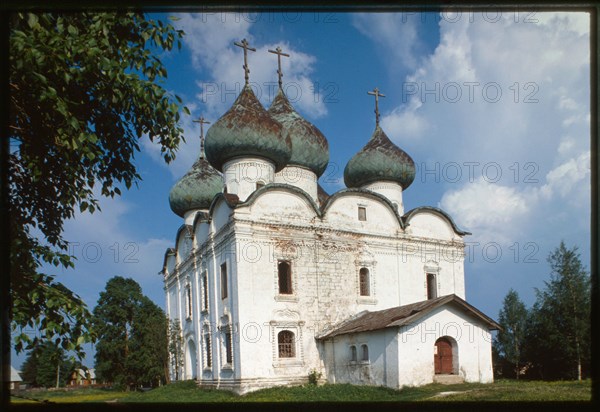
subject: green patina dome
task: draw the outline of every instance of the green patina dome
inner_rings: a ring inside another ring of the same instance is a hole
[[[313,171],[318,177],[322,175],[328,165],[329,159],[329,150],[328,143],[325,137],[319,129],[299,115],[294,109],[285,95],[280,88],[268,111],[269,114],[283,126],[283,130],[290,138],[292,145],[291,157],[287,165],[301,166],[305,167]]]
[[[169,195],[169,200],[170,206],[174,213],[182,217],[186,212],[196,209],[208,209],[215,195],[221,192],[223,185],[222,178],[219,172],[212,167],[206,159],[201,155],[191,168],[172,188]]]
[[[344,180],[347,187],[352,188],[358,188],[370,183],[387,180],[396,182],[400,184],[404,190],[410,186],[414,179],[415,175],[415,167],[414,162],[408,154],[393,144],[380,127],[377,126],[370,140],[347,164],[344,171]]]
[[[268,114],[255,96],[250,86],[246,85],[231,108],[216,122],[209,129],[206,136],[206,157],[215,169],[222,171],[222,167],[225,162],[233,158],[254,156],[266,158],[275,163],[275,170],[279,171],[286,165],[290,158],[292,151],[292,147],[290,139],[282,133],[282,126]]]

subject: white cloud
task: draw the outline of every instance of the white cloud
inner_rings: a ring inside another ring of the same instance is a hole
[[[77,212],[73,218],[65,222],[64,231],[64,238],[70,242],[70,253],[76,257],[75,269],[63,270],[57,279],[78,294],[93,308],[98,298],[99,292],[103,290],[107,281],[114,276],[131,277],[140,284],[143,290],[155,303],[162,305],[164,299],[161,282],[157,274],[161,267],[165,249],[173,244],[173,239],[152,238],[148,239],[138,233],[134,228],[127,228],[128,216],[135,212],[134,205],[119,197],[111,198],[100,197],[101,210],[92,214]],[[50,267],[48,273],[56,273],[56,268]]]
[[[518,226],[518,222],[530,212],[532,206],[529,194],[519,192],[517,189],[490,182],[481,177],[476,181],[457,190],[447,191],[443,196],[440,203],[441,208],[450,213],[460,226],[465,228],[473,233],[475,238],[484,242],[495,241],[499,243],[506,244],[515,233],[514,229]]]
[[[585,227],[588,219],[589,195],[589,132],[590,120],[589,97],[589,15],[585,13],[536,13],[526,22],[510,14],[493,23],[476,14],[471,20],[465,16],[454,22],[440,20],[440,43],[434,52],[422,61],[397,92],[403,102],[383,117],[382,125],[390,137],[401,146],[410,140],[413,148],[442,164],[476,162],[480,172],[483,165],[493,162],[501,168],[502,178],[496,182],[476,174],[474,181],[446,182],[446,190],[439,203],[477,240],[506,242],[519,236],[533,238],[540,233],[548,233],[548,222],[558,223],[553,235],[571,231],[573,227]]]

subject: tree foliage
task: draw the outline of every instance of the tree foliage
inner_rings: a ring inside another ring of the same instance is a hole
[[[21,375],[24,381],[35,387],[57,387],[66,385],[76,364],[73,360],[67,359],[65,352],[61,347],[57,347],[55,343],[50,341],[45,341],[30,350],[21,368]]]
[[[510,289],[503,301],[503,306],[499,313],[499,324],[502,328],[498,333],[496,337],[495,344],[499,354],[505,362],[509,364],[514,376],[518,379],[521,374],[523,345],[525,340],[526,327],[528,312],[524,304],[515,290]]]
[[[591,308],[590,279],[581,262],[577,247],[568,248],[562,243],[547,257],[551,270],[550,281],[545,282],[545,289],[536,291],[536,301],[531,311],[527,328],[527,343],[528,357],[534,364],[537,372],[543,379],[574,378],[580,379],[589,373],[590,359],[590,312]]]
[[[132,371],[135,378],[134,382],[135,386],[155,387],[168,382],[168,325],[167,318],[164,312],[148,298],[144,297],[134,314],[129,358],[128,365]]]
[[[116,386],[129,389],[144,386],[156,386],[166,381],[166,367],[168,359],[167,323],[165,313],[144,295],[138,283],[133,280],[117,276],[110,279],[106,284],[105,291],[101,292],[98,304],[94,310],[94,327],[98,334],[95,359],[96,374],[101,381],[111,382]]]
[[[11,143],[9,158],[10,235],[11,239],[10,261],[12,311],[11,316],[13,331],[22,331],[15,334],[15,350],[34,347],[38,340],[22,332],[26,328],[38,328],[43,332],[42,339],[57,338],[64,349],[76,349],[81,357],[81,344],[93,339],[88,308],[79,297],[54,279],[53,274],[39,273],[42,265],[74,267],[73,257],[68,254],[68,241],[62,236],[64,220],[73,217],[75,210],[94,212],[98,207],[98,194],[111,197],[141,180],[134,163],[134,153],[140,149],[138,141],[144,135],[159,143],[166,162],[173,158],[182,134],[179,124],[181,100],[165,90],[161,82],[167,77],[167,72],[159,57],[164,52],[181,45],[182,31],[160,21],[151,20],[141,13],[15,13],[10,16],[9,105],[9,135]]]

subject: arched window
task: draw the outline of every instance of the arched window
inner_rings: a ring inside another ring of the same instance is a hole
[[[295,357],[295,336],[293,332],[285,330],[278,333],[277,337],[278,341],[278,348],[279,358],[291,358]]]
[[[361,350],[362,354],[361,359],[363,361],[369,361],[369,352],[368,347],[366,344],[362,344],[364,345],[361,345]]]
[[[357,351],[356,346],[352,345],[350,347],[350,358],[351,362],[356,362],[357,360]]]
[[[290,263],[287,261],[278,261],[278,274],[279,294],[292,294],[293,292],[292,286],[291,267]]]
[[[435,299],[437,296],[437,291],[436,278],[435,274],[431,273],[427,273],[427,281],[426,279],[427,285],[427,299]]]
[[[360,295],[363,296],[370,296],[370,280],[369,271],[368,269],[364,267],[360,269],[359,274]]]

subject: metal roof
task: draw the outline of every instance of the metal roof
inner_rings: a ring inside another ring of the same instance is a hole
[[[450,305],[457,306],[471,316],[477,318],[487,325],[490,330],[500,329],[500,326],[492,319],[456,295],[452,294],[432,299],[418,302],[410,304],[372,312],[367,311],[361,312],[317,336],[319,340],[331,338],[339,335],[377,330],[392,327],[398,327],[412,324],[417,320],[436,309],[446,305]]]

